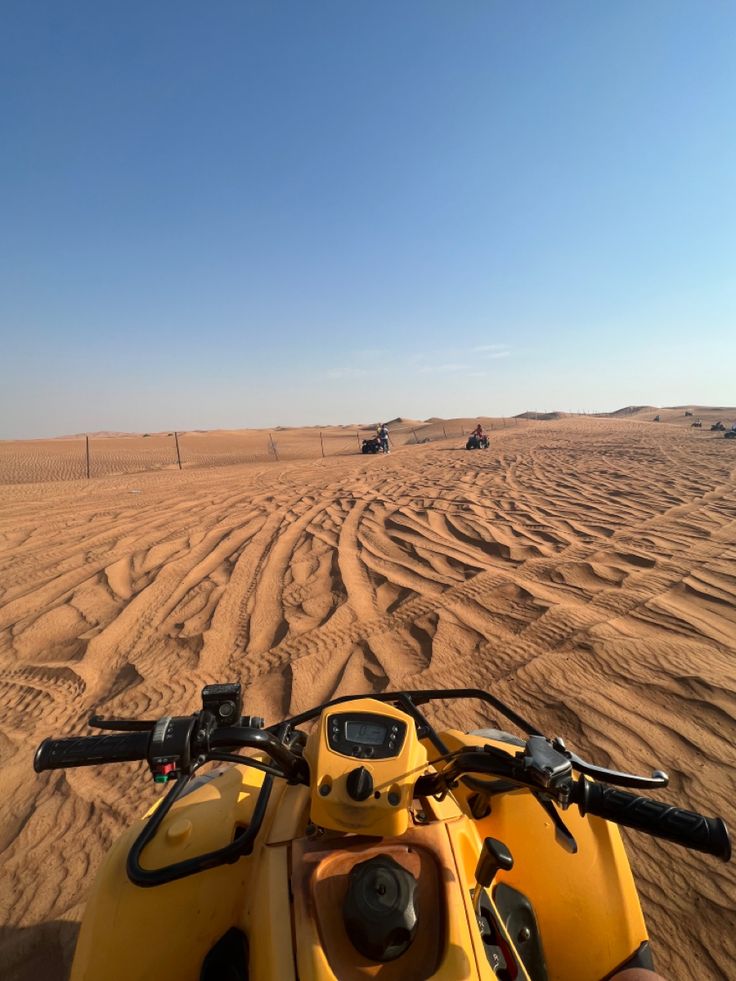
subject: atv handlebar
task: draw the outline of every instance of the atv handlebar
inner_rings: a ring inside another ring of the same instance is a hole
[[[582,816],[589,814],[715,857],[728,862],[731,856],[731,845],[725,821],[682,809],[648,797],[634,795],[611,785],[588,778],[582,773],[576,782],[572,778],[572,754],[560,752],[554,744],[539,736],[529,736],[523,750],[513,756],[494,747],[464,747],[454,754],[443,769],[420,777],[415,788],[417,796],[429,796],[445,792],[470,777],[489,777],[497,779],[469,783],[473,788],[490,795],[524,787],[533,793],[547,810],[552,800],[563,810],[576,803]],[[657,770],[651,779],[666,782],[666,776]]]
[[[192,717],[168,718],[161,738],[157,738],[159,723],[152,731],[124,732],[113,735],[96,735],[44,740],[39,746],[34,757],[34,770],[38,773],[48,770],[134,761],[148,761],[155,774],[163,764],[177,773],[191,772],[191,763],[200,756],[216,758],[218,752],[247,748],[264,751],[281,769],[285,778],[298,781],[305,776],[308,782],[305,761],[291,750],[272,733],[266,730],[238,726],[193,731]]]
[[[727,863],[731,856],[731,846],[728,831],[724,821],[719,818],[709,818],[697,813],[678,808],[648,797],[637,796],[616,788],[590,781],[581,776],[576,784],[573,799],[578,805],[581,815],[590,814],[613,822],[719,858]]]
[[[57,739],[47,738],[39,746],[34,757],[34,770],[38,773],[47,770],[120,762],[147,760],[151,734],[147,732],[127,732],[114,735],[75,737]]]
[[[524,787],[535,796],[575,845],[551,802],[564,810],[571,804],[577,805],[582,816],[589,814],[728,861],[732,853],[727,828],[722,819],[708,817],[618,789],[619,785],[643,789],[667,785],[667,775],[657,770],[648,778],[595,767],[568,750],[561,739],[549,740],[492,695],[475,689],[381,693],[376,700],[394,702],[413,718],[420,739],[428,739],[442,755],[431,762],[436,768],[419,775],[414,787],[415,797],[427,797],[448,792],[461,781],[469,782],[477,776],[494,778],[479,782],[478,791],[489,796]],[[274,726],[263,728],[263,720],[241,715],[240,685],[209,686],[203,690],[203,710],[188,716],[165,716],[157,721],[107,720],[94,716],[90,722],[101,727],[125,729],[114,734],[43,740],[34,756],[34,771],[146,760],[156,782],[178,781],[178,794],[200,766],[207,761],[232,761],[262,769],[269,775],[263,789],[269,793],[274,775],[295,783],[310,785],[309,766],[301,753],[306,735],[295,726],[316,718],[326,707],[350,700],[346,695]],[[443,697],[481,698],[529,733],[521,751],[514,753],[491,745],[469,746],[450,752],[418,708],[420,704]],[[273,765],[248,757],[228,755],[241,748],[263,752]],[[160,822],[166,809],[156,811]],[[581,774],[577,782],[572,776],[574,770]],[[134,861],[133,882],[139,870]],[[258,800],[265,806],[267,794]]]
[[[250,728],[224,727],[213,731],[209,738],[209,747],[213,748],[234,749],[247,748],[264,751],[284,772],[284,776],[297,782],[309,783],[308,768],[303,758],[295,753],[272,733],[267,730]]]

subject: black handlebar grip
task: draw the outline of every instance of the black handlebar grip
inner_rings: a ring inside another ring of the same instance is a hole
[[[711,818],[666,804],[650,798],[634,795],[617,788],[586,780],[582,776],[577,784],[575,798],[582,815],[588,813],[625,826],[719,858],[726,862],[731,858],[731,845],[727,828],[723,820],[719,818]]]
[[[108,763],[143,760],[147,758],[149,744],[151,736],[150,732],[129,732],[112,735],[77,737],[58,739],[47,738],[39,745],[34,758],[34,771],[39,772],[48,770]]]

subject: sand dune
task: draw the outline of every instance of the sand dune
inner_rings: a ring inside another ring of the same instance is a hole
[[[0,452],[4,505],[0,522],[0,743],[5,763],[0,778],[0,960],[9,979],[63,978],[91,877],[114,836],[154,795],[139,765],[33,775],[32,750],[44,735],[83,732],[91,709],[125,715],[193,711],[203,683],[239,679],[247,686],[246,711],[274,719],[339,693],[428,685],[486,686],[594,760],[646,772],[661,764],[672,776],[665,799],[734,821],[736,733],[736,443],[691,429],[683,408],[672,410],[672,424],[645,425],[648,408],[630,419],[574,418],[495,427],[490,451],[467,453],[458,434],[471,420],[420,423],[429,444],[412,445],[416,421],[395,424],[395,452],[388,457],[360,457],[355,432],[333,430],[352,445],[320,459],[299,459],[314,431],[273,431],[284,458],[232,463],[251,437],[240,434],[185,434],[181,441],[200,462],[174,471],[166,435],[133,441],[142,464],[161,458],[160,470],[85,480],[44,441],[40,455],[57,467],[55,483],[29,475],[17,448]],[[736,961],[736,869],[641,836],[626,836],[661,971],[672,978],[728,978]],[[439,721],[471,726],[491,721],[472,705],[460,716],[438,709]]]
[[[276,427],[272,430],[197,430],[177,433],[178,444],[173,432],[144,434],[89,433],[89,472],[91,478],[156,470],[176,470],[181,462],[182,469],[228,466],[245,463],[309,460],[338,456],[352,456],[359,450],[363,439],[375,435],[375,426]],[[0,441],[0,484],[42,482],[87,478],[87,441],[84,434],[44,440]],[[429,420],[425,422],[396,418],[390,422],[391,441],[394,447],[467,435],[479,421],[491,431],[524,425],[526,421],[483,417],[478,419]]]

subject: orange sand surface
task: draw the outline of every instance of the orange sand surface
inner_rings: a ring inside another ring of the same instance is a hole
[[[178,459],[174,433],[128,434],[89,433],[89,462],[90,478],[151,470],[169,470],[182,469],[228,466],[240,463],[279,462],[356,455],[363,439],[375,436],[375,427],[355,426],[197,431],[178,433],[179,453]],[[83,434],[44,440],[0,441],[0,484],[39,482],[87,478],[87,445]],[[412,420],[394,420],[389,424],[393,447],[429,442],[450,437],[463,438],[480,422],[489,430],[528,426],[529,420],[483,418],[476,419],[430,420],[425,422]]]
[[[705,427],[694,431],[683,410],[646,409],[613,418],[573,417],[544,421],[495,421],[489,451],[466,452],[461,434],[476,420],[433,421],[428,444],[413,422],[395,423],[391,456],[359,456],[357,426],[323,430],[330,449],[322,459],[318,429],[271,431],[280,462],[266,448],[267,433],[182,434],[183,472],[177,470],[171,436],[95,437],[100,472],[84,480],[84,439],[0,444],[0,751],[0,973],[4,979],[53,981],[65,977],[87,891],[113,837],[154,800],[154,789],[141,763],[34,775],[32,753],[43,736],[85,733],[89,713],[150,716],[195,711],[204,683],[239,680],[246,686],[245,711],[274,720],[338,694],[426,686],[482,686],[496,693],[550,734],[563,734],[571,748],[598,762],[646,773],[660,764],[672,777],[661,798],[736,823],[736,443],[706,429],[716,417],[731,423],[736,410],[696,410]],[[640,835],[625,835],[661,971],[667,978],[734,978],[736,962],[736,867]],[[494,721],[472,702],[440,720],[467,728]]]

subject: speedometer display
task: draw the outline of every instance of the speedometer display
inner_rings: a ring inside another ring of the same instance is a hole
[[[354,742],[374,746],[382,745],[386,739],[387,733],[387,727],[383,725],[372,724],[354,721],[347,721],[345,726],[347,739]]]
[[[407,730],[407,724],[400,719],[371,712],[338,712],[328,716],[326,730],[329,745],[332,750],[342,755],[362,759],[386,759],[398,756],[403,746]]]

